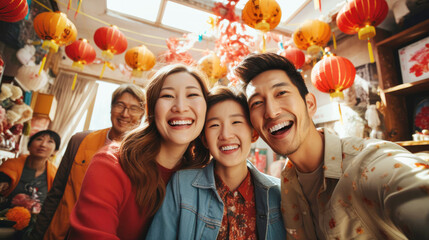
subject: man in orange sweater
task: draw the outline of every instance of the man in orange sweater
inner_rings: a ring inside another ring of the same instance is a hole
[[[109,144],[113,141],[121,141],[125,133],[133,129],[139,125],[144,114],[145,98],[144,92],[137,86],[130,84],[123,84],[112,94],[111,111],[111,117],[112,127],[92,132],[87,131],[75,134],[70,140],[54,181],[52,190],[49,192],[33,230],[28,234],[28,239],[65,239],[67,235],[70,225],[69,218],[71,212],[78,198],[85,173],[93,155],[102,147]]]

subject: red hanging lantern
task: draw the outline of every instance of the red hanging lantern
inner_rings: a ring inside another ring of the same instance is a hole
[[[10,0],[6,1],[0,1],[0,21],[9,22],[16,22],[21,20],[25,18],[28,12],[28,5],[26,0]]]
[[[102,56],[105,61],[102,72],[101,73],[100,78],[102,78],[105,68],[109,64],[109,60],[113,59],[113,56],[119,54],[123,53],[127,48],[127,41],[125,37],[121,31],[115,26],[111,26],[109,27],[102,27],[96,30],[94,34],[94,41],[97,46],[102,50]]]
[[[337,56],[325,56],[323,59],[316,63],[312,70],[311,75],[311,80],[314,86],[320,91],[330,94],[331,99],[336,98],[343,98],[344,96],[342,92],[345,89],[349,88],[353,83],[355,78],[356,72],[354,65],[347,59],[343,57]]]
[[[353,34],[358,33],[359,39],[368,41],[368,50],[369,48],[370,61],[374,62],[372,47],[370,43],[370,39],[376,35],[375,26],[379,25],[386,17],[388,13],[388,6],[385,0],[373,0],[369,1],[365,0],[352,0],[345,4],[338,14],[336,20],[338,28],[343,32],[347,34]]]
[[[95,59],[96,57],[96,53],[94,49],[88,42],[86,39],[79,39],[66,47],[65,50],[66,55],[70,58],[73,62],[72,66],[82,71],[84,67],[84,65],[92,63]],[[76,82],[77,77],[77,73],[76,73],[73,81],[72,90],[74,90]]]
[[[300,50],[294,47],[288,46],[287,48],[280,52],[278,54],[288,59],[294,65],[296,69],[299,69],[304,65],[305,61],[305,54]]]

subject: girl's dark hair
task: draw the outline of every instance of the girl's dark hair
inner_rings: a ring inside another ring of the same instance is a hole
[[[60,137],[56,132],[49,130],[42,130],[44,131],[40,131],[31,136],[27,145],[27,148],[29,148],[32,142],[37,138],[41,136],[49,135],[51,139],[53,139],[55,143],[55,150],[58,150],[60,146],[61,142],[61,138]]]

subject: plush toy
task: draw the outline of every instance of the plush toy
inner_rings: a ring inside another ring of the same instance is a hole
[[[1,89],[0,97],[0,101],[3,101],[9,98],[13,101],[22,97],[22,90],[18,87],[11,84],[2,84]]]
[[[7,117],[8,121],[12,126],[16,124],[23,123],[31,119],[32,117],[33,111],[30,106],[29,106],[25,104],[15,104],[12,108],[7,111]]]

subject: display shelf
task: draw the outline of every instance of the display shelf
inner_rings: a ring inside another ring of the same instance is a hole
[[[411,152],[414,152],[429,151],[429,141],[398,141],[394,143],[396,143],[401,146],[405,148]]]
[[[424,91],[429,91],[429,78],[427,79],[426,79],[410,83],[406,83],[397,85],[383,90],[385,94],[386,93],[397,95],[407,95]]]
[[[409,122],[413,113],[411,109],[407,105],[408,101],[416,96],[421,96],[429,92],[429,79],[425,79],[409,83],[403,83],[400,68],[398,53],[398,49],[421,39],[429,35],[429,19],[392,36],[381,40],[375,44],[377,50],[376,59],[377,69],[379,77],[380,95],[382,104],[380,110],[384,116],[385,134],[387,140],[392,141],[402,141],[411,139],[412,130],[410,129],[411,125]],[[407,148],[427,148],[427,146],[406,145]]]

